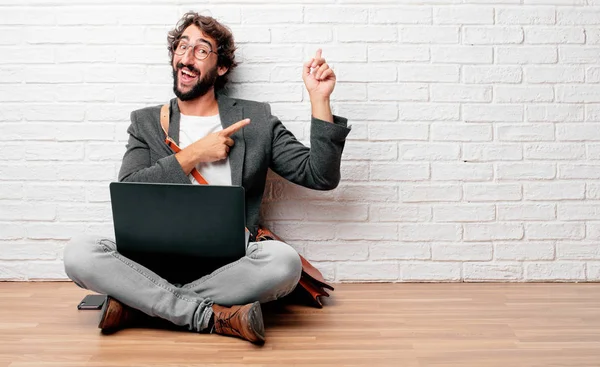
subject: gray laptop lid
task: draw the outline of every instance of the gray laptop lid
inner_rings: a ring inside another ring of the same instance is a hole
[[[244,189],[240,186],[189,185],[181,184],[133,183],[112,182],[110,186],[111,201],[116,242],[118,251],[132,258],[142,258],[146,255],[158,256],[227,259],[236,259],[244,256],[246,243]]]

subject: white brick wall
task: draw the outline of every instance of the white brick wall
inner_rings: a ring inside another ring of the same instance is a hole
[[[0,147],[0,280],[65,279],[61,253],[66,242],[78,233],[113,235],[107,184],[116,178],[125,145],[130,110],[163,103],[172,97],[170,71],[165,47],[166,33],[187,9],[207,10],[231,27],[238,43],[240,67],[232,76],[232,95],[270,102],[273,110],[302,141],[309,141],[309,103],[299,74],[302,62],[320,46],[339,77],[332,100],[335,112],[348,117],[354,126],[343,156],[341,185],[332,192],[317,192],[294,186],[271,174],[267,187],[263,215],[270,226],[335,281],[600,281],[600,119],[600,2],[579,0],[469,1],[440,0],[388,1],[329,0],[293,1],[213,1],[198,9],[197,2],[161,0],[150,5],[138,0],[101,2],[94,0],[69,1],[5,0],[0,3],[0,128],[5,142]]]

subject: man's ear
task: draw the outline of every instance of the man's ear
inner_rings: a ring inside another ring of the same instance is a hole
[[[219,76],[223,76],[228,70],[228,68],[226,67],[221,67],[223,66],[219,67],[218,68],[218,74]]]

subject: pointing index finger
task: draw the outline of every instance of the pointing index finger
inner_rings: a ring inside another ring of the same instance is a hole
[[[239,130],[246,126],[250,123],[250,119],[246,119],[239,121],[223,130],[222,131],[222,135],[229,137]]]
[[[321,60],[322,49],[318,48],[320,49],[317,49],[316,53],[311,66],[313,68],[315,68],[320,65],[318,64],[322,61]]]

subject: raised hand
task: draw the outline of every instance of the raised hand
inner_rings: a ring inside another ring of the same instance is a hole
[[[334,89],[336,81],[336,76],[334,72],[322,57],[322,50],[318,49],[315,56],[304,64],[302,76],[306,87],[312,101],[316,99],[323,99],[328,100]]]

